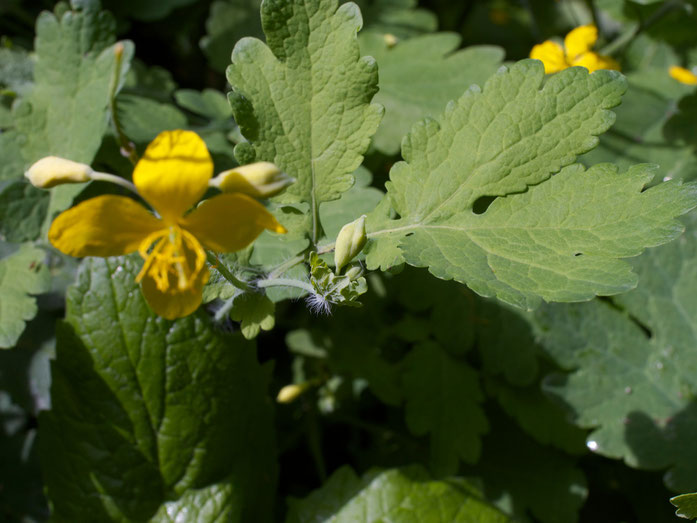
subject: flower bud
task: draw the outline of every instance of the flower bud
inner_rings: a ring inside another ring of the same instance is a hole
[[[268,198],[278,194],[288,186],[296,181],[295,179],[282,172],[277,166],[269,162],[257,162],[222,172],[211,181],[210,185],[214,186],[225,192],[239,192],[257,198]]]
[[[393,47],[398,43],[399,39],[394,35],[390,33],[386,33],[383,37],[385,43],[388,48],[392,48]]]
[[[350,279],[349,280],[353,281],[357,279],[362,275],[363,271],[361,267],[357,266],[353,266],[346,272],[346,276]]]
[[[62,158],[53,156],[49,156],[41,159],[33,164],[25,173],[25,177],[37,188],[49,188],[60,184],[71,183],[83,183],[91,180],[91,176],[94,172],[90,166]]]
[[[279,403],[290,403],[296,400],[309,386],[308,382],[301,384],[292,384],[284,386],[279,392],[275,400]]]
[[[367,240],[365,228],[365,222],[366,216],[364,215],[352,222],[343,226],[338,235],[335,244],[334,258],[336,269],[336,273],[339,274],[342,268],[351,261],[354,257],[360,253]]]

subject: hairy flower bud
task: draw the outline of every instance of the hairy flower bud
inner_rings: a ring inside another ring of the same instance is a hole
[[[90,166],[62,158],[53,156],[49,156],[41,159],[35,163],[25,172],[25,176],[35,187],[42,188],[49,188],[60,184],[71,183],[83,183],[91,180],[91,176],[94,172]]]
[[[269,162],[257,162],[225,171],[220,174],[210,181],[210,185],[216,187],[225,192],[236,192],[246,194],[255,198],[269,198],[279,193],[296,180],[282,172],[277,166]]]
[[[342,268],[351,261],[354,257],[360,253],[367,240],[365,226],[365,222],[366,216],[364,215],[352,222],[343,226],[337,237],[335,245],[334,258],[336,269],[336,273],[339,274]]]

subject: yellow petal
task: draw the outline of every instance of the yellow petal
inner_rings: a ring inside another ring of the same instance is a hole
[[[572,65],[577,66],[582,66],[588,69],[591,73],[597,70],[604,69],[619,70],[620,68],[619,63],[611,57],[600,55],[593,52],[589,52],[581,55],[575,60],[573,61]]]
[[[105,195],[87,200],[62,213],[53,221],[48,234],[49,240],[57,249],[66,254],[77,257],[92,256],[106,257],[130,253],[137,250],[142,240],[150,234],[163,227],[162,222],[156,218],[141,205],[130,198],[111,195]]]
[[[134,184],[140,193],[158,212],[166,222],[172,224],[200,199],[206,191],[213,172],[213,164],[209,153],[203,141],[195,132],[180,130],[162,132],[150,143],[141,159],[136,166],[133,175]]]
[[[171,257],[160,264],[164,270],[160,271],[156,265],[158,261],[151,263],[152,259],[148,259],[139,277],[143,294],[150,308],[158,315],[167,319],[174,319],[189,315],[197,309],[202,300],[202,290],[209,277],[209,272],[205,264],[205,253],[199,243],[191,236],[184,233],[183,241],[177,243],[177,247],[181,250],[177,254],[183,258],[179,260]],[[163,244],[165,251],[172,246],[167,238],[163,238],[160,243],[154,247],[153,251]],[[160,281],[163,276],[166,281]]]
[[[574,29],[565,36],[564,44],[567,61],[572,62],[578,58],[581,55],[591,50],[591,49],[596,42],[598,37],[598,33],[597,28],[592,24],[581,26]]]
[[[689,85],[697,85],[697,76],[691,71],[685,68],[676,66],[672,66],[669,70],[669,73],[672,78],[684,84]]]
[[[569,67],[569,66],[566,62],[564,52],[561,46],[555,42],[548,40],[541,44],[535,45],[530,53],[530,58],[539,60],[543,62],[545,69],[545,73],[549,74],[560,71]]]
[[[203,202],[193,211],[180,221],[181,226],[189,231],[207,248],[217,252],[230,252],[240,250],[248,245],[265,229],[280,233],[286,233],[285,228],[279,224],[273,215],[266,210],[264,206],[246,195],[233,193],[216,196]]]

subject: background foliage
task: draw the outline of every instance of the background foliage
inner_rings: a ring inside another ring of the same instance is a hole
[[[5,0],[0,5],[0,343],[0,473],[0,520],[7,521],[416,521],[656,522],[676,520],[670,496],[684,517],[697,517],[693,493],[697,488],[697,221],[693,212],[677,219],[695,205],[693,180],[697,178],[695,89],[669,77],[669,66],[697,67],[697,2],[690,0],[517,1],[363,0],[356,3],[266,0],[75,0],[67,2]],[[341,226],[366,213],[371,240],[361,258],[365,280],[335,299],[359,299],[363,308],[335,307],[327,317],[309,312],[298,289],[271,286],[265,293],[238,293],[216,272],[205,291],[203,308],[190,317],[170,322],[152,315],[133,281],[139,257],[73,260],[53,250],[44,237],[55,214],[91,196],[120,190],[101,182],[40,191],[21,176],[27,166],[49,153],[129,177],[132,167],[124,152],[139,152],[163,129],[190,128],[204,137],[218,171],[257,159],[275,161],[299,181],[267,204],[289,231],[283,239],[264,233],[250,249],[221,257],[244,280],[269,271],[300,281],[332,281],[331,256],[279,269],[311,248],[327,253]],[[534,44],[594,21],[601,32],[597,47],[621,61],[622,74],[571,69],[545,79],[540,63],[522,62]],[[289,384],[298,385],[294,402],[275,402],[276,393]]]

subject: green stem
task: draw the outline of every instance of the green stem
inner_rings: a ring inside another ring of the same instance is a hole
[[[128,139],[124,132],[118,116],[116,97],[120,81],[123,58],[124,45],[119,42],[114,46],[115,60],[115,68],[110,88],[109,103],[109,107],[110,115],[116,131],[121,148],[126,153],[129,160],[135,166],[138,159],[135,148]]]
[[[289,270],[304,261],[306,257],[306,253],[303,253],[287,260],[275,267],[269,272],[268,279],[276,279]],[[318,247],[317,252],[319,254],[324,254],[333,251],[335,247],[335,243],[333,242],[322,247]]]
[[[139,194],[136,188],[132,183],[125,179],[115,175],[107,173],[98,172],[94,172],[89,176],[93,180],[104,181],[117,184],[135,193],[135,194]]]
[[[230,283],[234,286],[244,291],[252,291],[253,289],[250,285],[243,281],[236,278],[222,262],[218,259],[217,255],[207,251],[207,259],[210,264]]]
[[[315,289],[308,283],[303,282],[298,280],[283,278],[275,278],[271,279],[265,279],[256,281],[255,283],[258,288],[264,288],[276,286],[295,287],[306,291],[310,293],[315,293]]]

